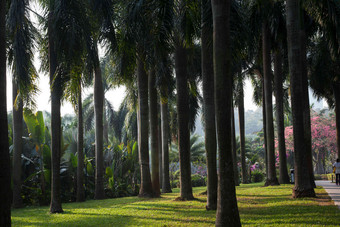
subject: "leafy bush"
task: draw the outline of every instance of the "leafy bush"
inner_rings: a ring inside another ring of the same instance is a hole
[[[191,174],[192,181],[192,185],[193,187],[206,186],[206,178],[202,176],[197,174],[193,174],[192,176]]]
[[[255,183],[258,182],[262,182],[264,179],[264,175],[261,171],[257,170],[254,170],[256,171],[253,171],[251,177],[251,181]]]

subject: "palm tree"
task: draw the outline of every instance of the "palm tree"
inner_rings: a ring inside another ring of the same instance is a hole
[[[23,131],[22,126],[23,126],[22,122],[23,116],[23,104],[22,100],[19,95],[17,84],[14,78],[12,82],[13,96],[13,152],[13,165],[12,169],[13,189],[13,199],[12,204],[13,208],[20,208],[24,205],[22,204],[21,189],[22,185],[21,178],[21,165],[22,143],[22,137]]]
[[[189,106],[188,97],[187,74],[187,53],[183,41],[179,40],[175,48],[175,63],[176,77],[177,99],[178,130],[179,149],[180,161],[180,170],[181,176],[180,180],[181,190],[181,198],[189,200],[193,199],[191,183],[190,155],[189,145],[190,143],[190,134],[188,122],[189,122]]]
[[[205,143],[207,162],[207,201],[206,210],[216,210],[217,206],[217,177],[216,154],[216,136],[215,115],[214,92],[214,74],[213,67],[212,26],[212,20],[211,1],[207,0],[202,2],[201,6],[202,16],[202,27],[201,32],[202,54],[202,65],[203,87],[203,102],[205,130]]]
[[[92,38],[94,41],[93,54],[94,82],[94,95],[95,129],[95,153],[96,159],[95,188],[95,199],[105,199],[104,185],[104,181],[103,177],[104,173],[103,144],[103,136],[104,130],[103,123],[104,101],[104,92],[102,78],[102,72],[99,59],[97,46],[99,41],[105,41],[109,45],[109,49],[111,53],[115,52],[117,46],[116,39],[114,21],[115,17],[114,12],[114,1],[110,0],[100,0],[96,1],[91,1],[92,7],[92,12],[93,16],[97,19],[97,36]]]
[[[146,74],[142,57],[143,56],[137,56],[137,66],[138,102],[139,109],[138,112],[139,121],[138,130],[139,153],[141,174],[141,185],[139,193],[139,196],[146,197],[151,197],[153,194],[151,180],[149,164],[148,133],[148,85],[147,74]]]
[[[232,155],[231,122],[232,85],[231,66],[231,56],[230,52],[225,50],[230,50],[230,7],[231,1],[212,0],[212,6],[214,29],[214,36],[213,40],[214,50],[215,99],[215,103],[217,132],[217,137],[219,153],[219,170],[218,193],[217,201],[216,226],[225,226],[229,225],[234,226],[241,226],[236,197],[233,168],[229,167],[233,166]]]
[[[168,110],[168,102],[167,98],[162,99],[164,100],[161,99],[161,116],[162,146],[162,171],[163,175],[162,188],[162,193],[167,193],[172,192],[170,184],[169,167],[169,131]]]
[[[18,208],[22,207],[21,189],[22,185],[21,180],[21,165],[23,122],[23,99],[30,104],[28,100],[33,100],[30,96],[35,92],[36,88],[34,84],[36,77],[36,72],[33,63],[33,58],[34,40],[37,34],[36,30],[28,18],[29,14],[28,7],[29,1],[15,0],[15,1],[11,1],[11,3],[7,18],[7,26],[8,30],[10,47],[9,50],[9,62],[12,66],[12,70],[14,75],[13,80],[13,143],[14,147],[13,152],[13,200],[12,204],[14,208]],[[35,101],[31,101],[32,104]]]
[[[284,79],[283,76],[283,54],[286,54],[286,45],[282,45],[286,40],[286,30],[284,13],[284,7],[283,2],[278,1],[274,3],[273,11],[274,15],[272,21],[271,29],[274,37],[273,47],[274,71],[274,90],[276,106],[276,115],[277,135],[278,139],[279,161],[279,183],[283,184],[287,184],[290,182],[288,174],[287,165],[286,152],[284,132],[284,99],[285,101],[283,86]]]
[[[129,58],[134,59],[135,63],[127,67],[136,71],[137,79],[138,101],[137,122],[138,120],[138,138],[139,160],[141,175],[141,185],[139,193],[139,196],[144,197],[152,197],[153,195],[152,186],[149,163],[149,149],[148,142],[149,120],[148,91],[148,80],[147,69],[149,69],[149,59],[150,47],[147,41],[150,37],[151,33],[152,20],[147,20],[150,16],[147,3],[144,1],[135,0],[125,4],[126,13],[122,23],[129,26],[124,26],[121,33],[126,37],[123,37],[121,46],[130,46],[130,52],[126,52],[126,50],[122,49],[121,53],[123,61],[126,61],[126,57],[130,54]]]
[[[0,226],[11,226],[11,181],[10,160],[8,146],[8,130],[7,113],[6,74],[6,36],[5,25],[6,5],[6,1],[1,1],[0,4],[0,88],[1,96],[0,107],[0,124],[1,128],[0,133],[0,169],[1,173],[0,180],[1,187],[0,188],[0,200],[2,201],[0,205]]]
[[[236,83],[237,101],[236,99],[238,110],[239,118],[240,138],[240,153],[241,159],[242,179],[242,183],[244,184],[248,183],[247,170],[245,158],[245,129],[244,108],[244,88],[242,75],[239,72],[239,75],[237,75],[237,85]]]
[[[272,79],[271,60],[271,56],[270,51],[271,53],[270,34],[268,24],[264,21],[262,24],[262,45],[263,63],[264,85],[264,98],[266,109],[266,126],[267,148],[268,172],[267,178],[265,184],[266,186],[271,185],[277,185],[279,184],[278,180],[276,176],[275,159],[274,134],[273,114],[272,99]]]
[[[307,148],[304,141],[304,127],[303,104],[303,88],[302,82],[303,72],[300,66],[301,64],[301,57],[302,53],[301,42],[299,34],[300,14],[300,6],[298,1],[291,0],[287,0],[286,8],[287,16],[286,24],[287,28],[289,67],[291,86],[291,98],[293,119],[294,139],[294,153],[295,163],[294,167],[295,171],[295,186],[293,189],[293,198],[306,197],[315,197],[315,193],[310,181],[310,175],[307,167]]]
[[[81,202],[85,201],[84,178],[84,150],[83,152],[84,144],[84,130],[82,98],[82,89],[84,82],[84,80],[81,75],[82,63],[79,63],[80,65],[74,67],[71,74],[71,78],[69,82],[66,87],[66,97],[72,104],[78,117],[77,128],[77,138],[78,136],[77,145],[77,197],[76,195],[77,202]]]
[[[77,202],[80,202],[85,201],[84,178],[84,166],[85,168],[84,162],[83,143],[84,135],[83,137],[84,132],[83,127],[83,121],[82,100],[82,88],[81,83],[79,83],[78,100],[78,106],[77,111],[78,109],[78,133],[77,158],[78,163],[77,168]]]
[[[279,169],[279,184],[287,184],[290,182],[288,174],[286,156],[285,138],[284,133],[285,126],[284,125],[284,115],[283,96],[284,96],[283,92],[283,87],[282,64],[282,57],[280,52],[276,51],[274,55],[274,77],[275,85],[276,115],[276,119],[278,139],[279,158],[280,162]]]
[[[182,1],[176,1],[174,6],[175,10],[174,19],[174,33],[173,37],[174,49],[175,70],[176,76],[177,102],[178,137],[179,145],[180,175],[181,173],[180,182],[181,187],[180,190],[180,199],[189,200],[193,199],[191,180],[190,153],[190,141],[189,118],[190,120],[189,111],[188,74],[188,47],[192,42],[193,26],[191,18],[187,18],[188,10],[194,6],[189,7],[190,1],[180,0]]]
[[[238,186],[239,186],[239,176],[237,163],[238,163],[236,143],[236,139],[235,122],[233,101],[232,104],[232,111],[231,115],[232,133],[232,141],[233,159],[233,167],[234,175],[235,185]]]
[[[54,23],[54,11],[55,7],[54,2],[50,0],[49,4],[48,23],[48,29],[47,33],[48,39],[49,69],[50,80],[51,94],[51,135],[52,171],[51,197],[50,212],[53,213],[62,213],[63,211],[61,204],[60,191],[60,166],[61,144],[61,117],[60,112],[62,92],[62,86],[61,75],[56,73],[58,65],[56,44],[55,35],[56,35],[53,29]]]
[[[153,191],[155,197],[159,197],[160,195],[159,169],[159,152],[158,147],[159,149],[158,142],[158,107],[157,96],[156,79],[156,75],[154,70],[150,70],[148,77],[149,101],[149,114],[151,145],[151,169],[152,173],[151,176]]]

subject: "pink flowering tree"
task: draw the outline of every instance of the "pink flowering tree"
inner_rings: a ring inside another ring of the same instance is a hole
[[[327,168],[331,165],[331,161],[334,161],[336,153],[336,133],[335,118],[333,114],[327,116],[321,112],[322,113],[317,113],[314,111],[312,111],[311,116],[311,125],[312,143],[312,147],[313,161],[315,173],[321,174],[325,172]],[[293,126],[289,126],[285,128],[285,135],[287,155],[287,160],[289,165],[293,166],[293,154],[294,150],[293,135]],[[278,165],[278,151],[276,151],[277,163]],[[277,139],[276,141],[276,148],[277,146]]]

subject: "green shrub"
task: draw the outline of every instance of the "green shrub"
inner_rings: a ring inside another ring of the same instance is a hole
[[[175,180],[170,182],[171,184],[171,188],[180,188],[180,184],[179,180]]]
[[[202,176],[197,174],[193,174],[192,176],[191,174],[192,181],[192,185],[193,187],[206,186],[206,181],[205,177]]]
[[[251,174],[251,181],[254,183],[258,182],[262,182],[264,179],[264,175],[261,171],[257,170],[254,170]]]

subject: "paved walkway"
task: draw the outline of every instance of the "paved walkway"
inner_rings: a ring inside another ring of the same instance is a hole
[[[315,182],[317,186],[322,186],[326,191],[332,199],[337,207],[340,209],[340,186],[339,186],[334,183],[329,182],[331,181],[319,180]]]

